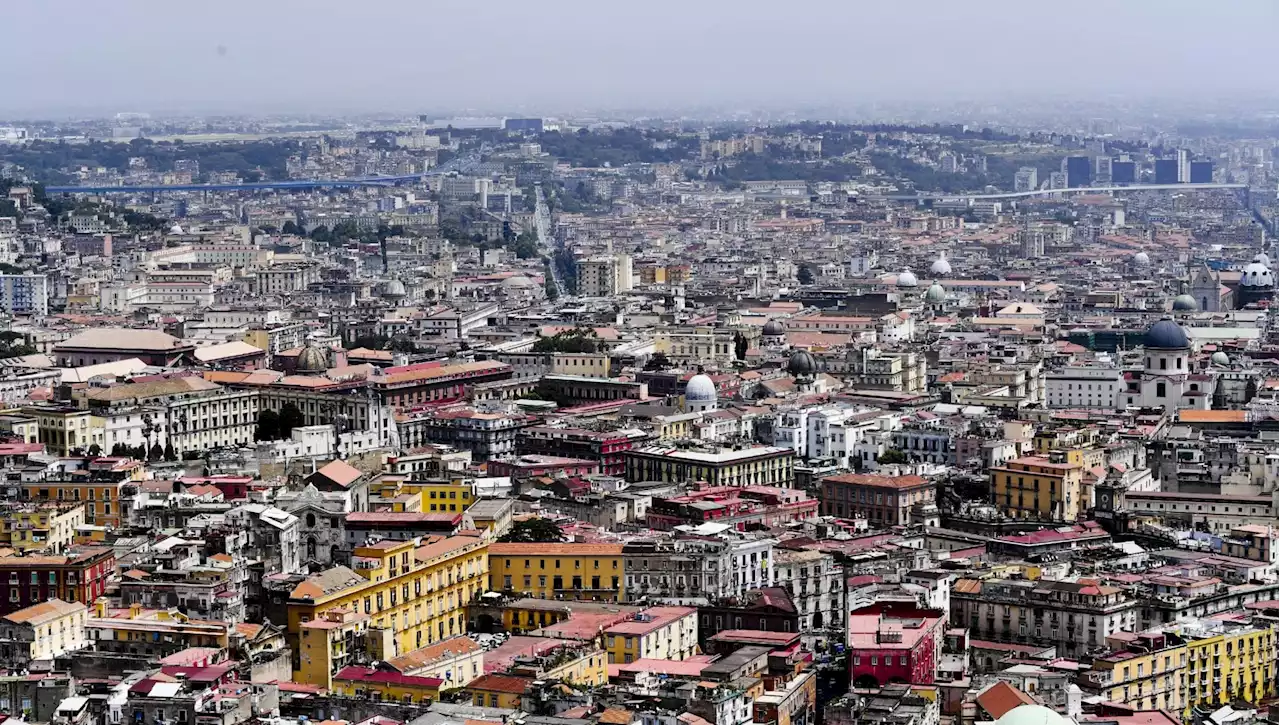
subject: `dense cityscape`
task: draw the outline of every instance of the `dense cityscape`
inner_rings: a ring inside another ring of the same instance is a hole
[[[1089,100],[1026,109],[960,104],[913,113],[896,110],[518,113],[498,110],[448,113],[17,115],[0,120],[0,720],[59,725],[816,725],[1259,725],[1278,722],[1280,359],[1276,274],[1280,147],[1275,109],[1188,111]]]

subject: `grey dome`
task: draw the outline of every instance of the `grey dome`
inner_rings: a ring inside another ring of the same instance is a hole
[[[296,370],[300,372],[322,372],[328,369],[328,356],[326,352],[320,348],[309,343],[298,356],[296,366]]]
[[[1198,304],[1194,297],[1189,294],[1179,294],[1173,301],[1172,308],[1174,312],[1193,312],[1198,311]]]
[[[527,277],[522,275],[516,275],[503,280],[502,286],[509,289],[529,289],[535,287],[534,283]]]
[[[918,286],[918,281],[915,275],[908,269],[898,275],[896,282],[897,287],[913,288]]]
[[[1273,272],[1266,266],[1259,262],[1254,262],[1245,267],[1240,280],[1240,285],[1247,287],[1272,287],[1275,285]]]
[[[1218,351],[1211,356],[1210,361],[1213,365],[1223,367],[1230,365],[1230,359],[1226,352]]]
[[[1149,255],[1145,252],[1139,252],[1133,256],[1133,263],[1144,266],[1150,264],[1150,259]]]
[[[717,400],[717,392],[714,384],[710,377],[704,374],[697,374],[690,378],[685,387],[684,393],[686,401],[704,402]]]
[[[1166,318],[1157,322],[1148,329],[1143,339],[1143,347],[1168,349],[1185,348],[1190,346],[1189,340],[1183,328],[1170,319]]]
[[[816,362],[812,355],[807,351],[803,350],[798,350],[790,356],[786,367],[788,372],[795,376],[809,376],[814,374],[817,368]]]
[[[179,235],[184,234],[184,230],[179,224],[175,223],[169,229],[169,233]]]
[[[771,319],[766,322],[762,329],[762,335],[769,337],[778,337],[786,335],[786,330],[783,324],[779,321],[775,319]]]
[[[951,273],[952,268],[948,260],[940,256],[941,257],[932,264],[930,270],[933,275],[947,275]]]
[[[390,280],[384,284],[382,295],[389,297],[404,297],[407,293],[404,283],[399,280]]]
[[[925,301],[929,303],[940,303],[944,301],[947,293],[941,284],[934,282],[928,289],[925,294]]]

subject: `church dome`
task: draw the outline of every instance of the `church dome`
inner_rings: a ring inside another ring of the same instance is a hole
[[[769,319],[762,328],[762,335],[768,337],[777,337],[784,336],[786,332],[784,325],[779,321],[775,319]]]
[[[169,234],[173,234],[178,235],[184,234],[184,230],[180,225],[175,223],[168,230]]]
[[[297,372],[322,372],[328,369],[328,356],[324,350],[312,344],[308,344],[298,356],[296,366]]]
[[[1139,252],[1133,256],[1132,260],[1136,265],[1144,266],[1149,265],[1151,261],[1149,255],[1145,252]]]
[[[1143,339],[1143,346],[1149,348],[1173,349],[1190,347],[1190,343],[1185,331],[1173,320],[1166,318],[1155,323],[1148,329]]]
[[[502,286],[509,289],[529,289],[535,286],[533,282],[528,277],[521,275],[516,275],[503,280]]]
[[[1230,359],[1226,352],[1220,351],[1216,351],[1211,357],[1210,361],[1214,366],[1225,367],[1230,365]]]
[[[941,256],[933,263],[930,268],[931,273],[935,275],[947,275],[951,273],[952,268],[948,260]]]
[[[388,297],[402,297],[406,295],[406,289],[404,283],[399,280],[390,280],[383,285],[382,295]]]
[[[939,283],[934,282],[928,289],[925,294],[925,302],[936,304],[945,301],[946,291]]]
[[[1253,263],[1260,264],[1265,267],[1270,268],[1270,260],[1268,256],[1264,251],[1254,256],[1252,260]]]
[[[1273,272],[1265,265],[1256,261],[1246,266],[1242,273],[1240,285],[1247,287],[1273,287],[1275,283]]]
[[[1023,704],[1012,709],[995,721],[996,725],[1071,725],[1072,721],[1062,715],[1047,707],[1040,705]]]
[[[1198,304],[1193,296],[1189,294],[1180,294],[1173,300],[1172,309],[1176,312],[1194,312],[1198,310]]]
[[[710,377],[704,374],[697,374],[690,378],[685,387],[684,395],[687,402],[700,402],[715,401],[717,398],[717,392],[714,384]]]
[[[908,269],[899,274],[896,281],[896,286],[903,288],[913,288],[918,286],[918,281],[915,275]]]
[[[807,351],[803,350],[797,350],[790,357],[787,363],[787,371],[794,376],[806,376],[813,375],[817,368],[816,362],[812,355]]]

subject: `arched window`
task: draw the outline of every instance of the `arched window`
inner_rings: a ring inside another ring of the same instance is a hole
[[[316,518],[314,513],[308,513],[306,517],[306,524],[308,528],[314,528],[316,525]]]

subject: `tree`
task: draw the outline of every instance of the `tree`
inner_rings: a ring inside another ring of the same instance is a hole
[[[535,342],[532,348],[533,352],[593,353],[603,348],[603,344],[593,328],[577,327],[573,329],[560,332],[551,337],[542,337]]]
[[[93,444],[89,446],[88,452],[91,457],[100,457],[102,454],[102,447],[98,444]]]
[[[279,439],[279,416],[275,411],[269,410],[262,410],[258,416],[255,437],[255,441],[267,441]]]
[[[797,280],[802,285],[810,285],[814,283],[815,278],[812,269],[807,265],[801,265],[797,274]]]
[[[148,460],[153,461],[160,461],[163,457],[163,448],[157,443],[153,443],[149,451]]]
[[[118,442],[111,448],[111,457],[127,457],[129,454],[129,450],[125,444]]]
[[[538,517],[518,521],[514,523],[511,529],[498,540],[502,542],[529,543],[559,543],[565,540],[564,534],[558,525],[549,519]]]
[[[884,464],[903,464],[908,463],[908,458],[906,453],[899,449],[888,449],[885,453],[877,457],[877,462]]]
[[[163,456],[165,461],[176,461],[178,457],[174,448],[171,442],[167,442],[163,450]]]
[[[303,426],[305,423],[305,419],[300,409],[294,403],[286,403],[281,409],[279,413],[278,434],[281,439],[288,438],[291,434],[294,428]]]
[[[289,220],[284,223],[281,229],[281,234],[299,236],[304,235],[303,230],[293,221]]]
[[[326,225],[320,225],[312,229],[312,230],[308,236],[314,241],[321,243],[328,243],[332,241],[332,233]]]
[[[739,360],[745,359],[748,348],[748,342],[745,336],[740,333],[735,333],[734,340],[735,357]]]

